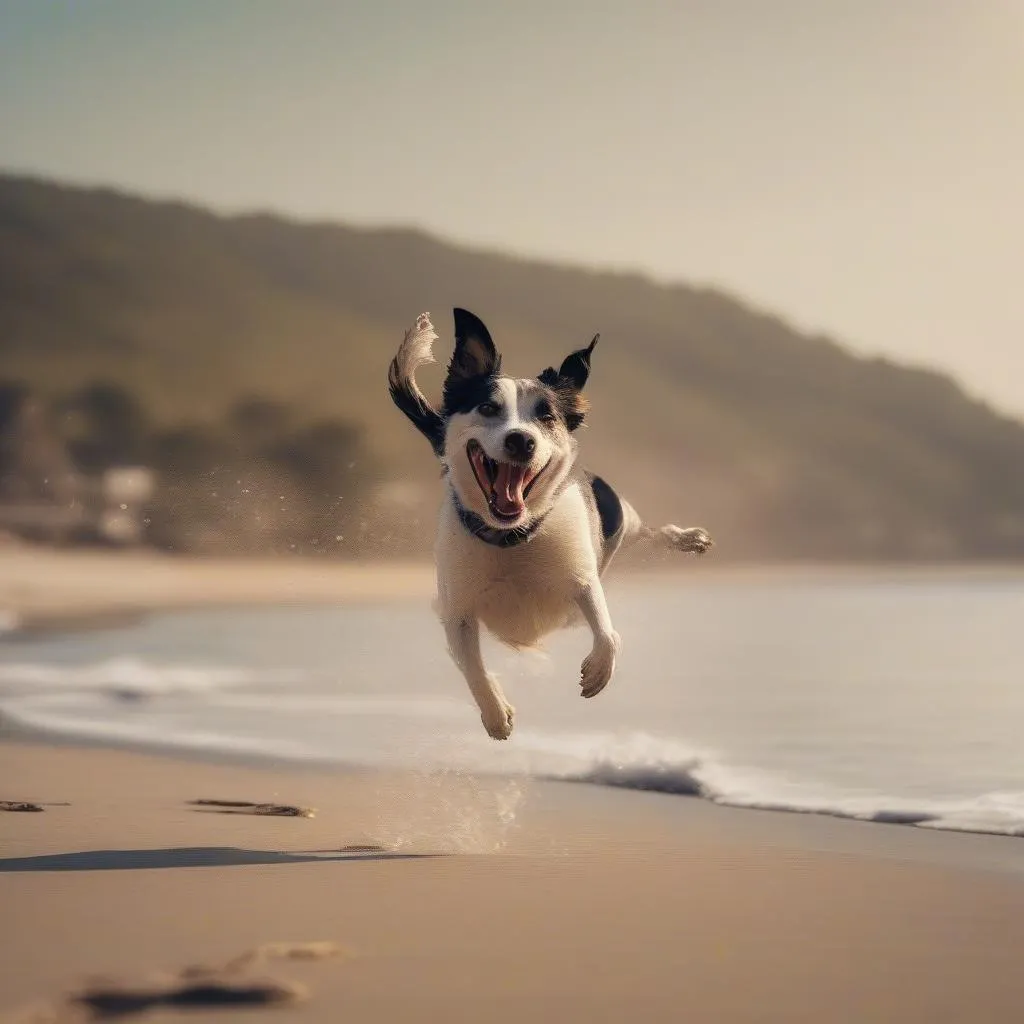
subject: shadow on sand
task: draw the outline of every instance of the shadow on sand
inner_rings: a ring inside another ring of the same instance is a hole
[[[0,859],[0,872],[42,872],[214,867],[293,864],[323,862],[429,858],[441,855],[430,853],[404,853],[369,847],[291,853],[226,847],[184,847],[180,848],[125,850],[103,850]]]

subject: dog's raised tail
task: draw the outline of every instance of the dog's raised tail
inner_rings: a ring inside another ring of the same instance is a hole
[[[429,313],[423,313],[406,333],[401,346],[391,362],[388,375],[389,391],[394,403],[429,441],[436,456],[441,457],[444,449],[444,424],[441,415],[427,400],[416,383],[415,374],[420,366],[435,361],[432,351],[432,344],[438,337],[430,320]]]

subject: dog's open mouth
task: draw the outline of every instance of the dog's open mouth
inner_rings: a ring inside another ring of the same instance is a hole
[[[467,454],[477,481],[487,501],[492,515],[500,521],[512,523],[521,517],[526,510],[526,498],[545,467],[533,473],[529,466],[515,463],[500,462],[489,458],[479,443],[472,439],[467,446]]]

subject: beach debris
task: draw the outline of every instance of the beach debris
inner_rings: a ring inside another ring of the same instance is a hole
[[[45,808],[41,805],[36,803],[20,801],[16,801],[0,800],[0,811],[17,812],[43,812]]]
[[[258,947],[255,951],[258,959],[318,960],[340,955],[347,951],[341,945],[331,941],[313,941],[301,943],[271,943]]]
[[[311,818],[315,816],[315,809],[283,804],[261,803],[249,801],[209,799],[199,799],[189,801],[190,805],[206,809],[209,813],[242,814],[260,816],[271,816]]]
[[[247,951],[233,958],[224,964],[212,967],[196,965],[185,968],[179,976],[183,978],[199,978],[213,976],[230,975],[249,968],[256,964],[273,959],[284,959],[310,961],[345,955],[351,955],[351,951],[332,941],[314,941],[301,943],[267,943]]]

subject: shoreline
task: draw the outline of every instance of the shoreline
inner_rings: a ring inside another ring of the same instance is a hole
[[[255,977],[306,989],[306,997],[278,1010],[295,1022],[383,1019],[418,1021],[624,1020],[642,1006],[645,1019],[669,1022],[687,1016],[726,1023],[863,1020],[1012,1022],[1024,993],[1017,952],[1024,939],[1024,867],[1010,840],[735,809],[655,794],[631,794],[531,780],[511,788],[506,780],[396,772],[351,772],[212,764],[193,759],[12,740],[0,744],[1,797],[38,801],[43,813],[0,813],[0,897],[8,926],[0,934],[0,1020],[26,1020],[29,1008],[69,1021],[74,997],[90,977],[103,976],[110,992],[180,985],[183,971],[201,969],[211,988]],[[252,950],[283,950],[282,944],[319,945],[325,956],[267,956],[233,973],[222,967]],[[244,800],[315,809],[313,817],[267,816],[235,806]],[[227,802],[225,807],[195,805],[197,798]]]
[[[476,770],[439,764],[417,768],[313,757],[290,757],[247,750],[78,733],[25,724],[0,712],[0,750],[7,744],[78,751],[108,752],[199,765],[278,773],[287,776],[307,774],[368,777],[397,775],[446,776],[474,779],[485,785],[560,787],[566,794],[597,794],[583,799],[658,800],[667,811],[677,805],[707,807],[705,813],[759,819],[802,819],[862,827],[881,828],[890,833],[895,832],[962,837],[993,844],[985,853],[1001,868],[1024,872],[1024,846],[1018,846],[1024,834],[980,827],[961,828],[928,824],[933,818],[903,811],[880,810],[869,816],[835,809],[793,806],[732,803],[695,790],[682,792],[673,782],[667,788],[611,783],[577,776]]]
[[[272,778],[276,786],[341,783],[417,784],[440,789],[450,785],[483,791],[510,788],[541,794],[553,813],[553,821],[576,809],[656,814],[662,827],[672,830],[697,825],[750,836],[768,837],[775,845],[805,847],[844,854],[942,864],[1020,876],[1024,885],[1024,858],[1018,836],[995,832],[920,828],[895,820],[875,820],[783,807],[748,807],[715,802],[705,797],[605,785],[554,776],[489,773],[441,766],[401,767],[311,759],[291,759],[250,753],[83,738],[6,722],[0,728],[0,759],[20,752],[41,760],[55,752],[68,761],[116,759],[127,764],[158,766],[172,772],[184,771],[196,778],[223,774],[242,779]],[[33,796],[6,792],[6,783],[0,799],[33,801]]]
[[[150,614],[206,608],[333,605],[401,601],[428,602],[433,594],[433,567],[422,563],[325,563],[289,559],[258,561],[194,560],[124,553],[55,552],[32,548],[0,549],[0,614],[4,609],[4,594],[20,598],[29,613],[0,637],[14,643],[40,633],[101,629],[135,621]],[[744,812],[896,825],[905,830],[1017,838],[1024,836],[993,824],[961,829],[945,823],[936,827],[944,812],[924,798],[917,806],[899,796],[879,794],[874,811],[852,812],[841,802],[807,806],[747,806],[729,802],[729,795],[707,790],[697,776],[687,778],[685,765],[664,780],[600,778],[576,777],[557,780],[583,788],[687,796],[692,801]],[[742,581],[744,585],[842,581],[859,578],[913,583],[922,580],[1008,580],[1024,582],[1024,574],[1008,567],[875,567],[715,566],[692,559],[683,570],[626,569],[611,585],[626,587],[665,584],[700,588]],[[197,762],[285,770],[374,771],[361,763],[275,754],[114,734],[101,730],[51,730],[42,722],[22,722],[0,713],[0,741],[33,742],[59,747],[158,755]],[[513,775],[502,778],[545,780],[540,776]]]

